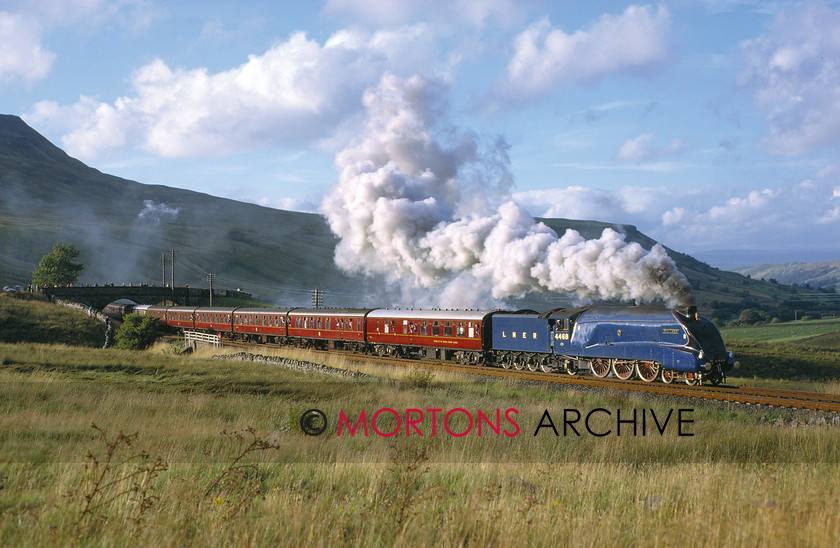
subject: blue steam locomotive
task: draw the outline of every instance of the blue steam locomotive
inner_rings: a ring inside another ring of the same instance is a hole
[[[493,361],[504,367],[539,369],[546,371],[562,370],[572,375],[587,371],[595,377],[606,377],[611,373],[621,379],[637,378],[650,383],[658,378],[667,383],[679,379],[693,385],[704,380],[716,385],[724,380],[727,372],[738,365],[731,352],[727,351],[720,333],[713,323],[697,314],[696,308],[691,307],[683,312],[664,308],[625,306],[595,306],[575,309],[560,309],[541,314],[533,313],[511,314],[495,313],[492,320],[491,352]]]
[[[680,380],[690,384],[705,382],[718,385],[737,363],[726,349],[720,333],[710,321],[699,316],[694,306],[682,311],[656,307],[624,306],[596,306],[568,309],[558,309],[543,313],[533,311],[361,309],[318,309],[296,308],[270,309],[180,307],[138,305],[132,308],[135,313],[152,315],[165,324],[179,329],[209,332],[220,337],[329,349],[349,349],[383,355],[454,360],[459,363],[550,372],[559,371],[574,375],[587,373],[597,377],[637,378],[648,383],[658,379],[666,383]]]

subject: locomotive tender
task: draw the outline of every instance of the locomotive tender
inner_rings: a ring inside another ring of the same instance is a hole
[[[646,382],[682,380],[689,384],[704,382],[719,384],[737,363],[725,348],[721,335],[712,322],[698,315],[695,306],[682,311],[656,307],[626,306],[593,306],[537,313],[533,311],[370,309],[282,308],[276,309],[242,308],[175,307],[136,305],[132,312],[156,317],[164,324],[184,330],[196,330],[234,339],[270,342],[323,349],[344,349],[381,355],[455,360],[460,363],[549,372],[564,371],[571,375],[588,373],[596,377],[614,376],[620,379],[638,378]]]

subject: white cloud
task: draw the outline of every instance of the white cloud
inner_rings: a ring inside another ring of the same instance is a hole
[[[422,24],[398,31],[370,33],[348,30],[335,33],[322,45],[300,33],[293,34],[287,41],[277,44],[262,55],[251,55],[245,64],[213,75],[203,68],[192,69],[172,68],[159,59],[137,70],[132,79],[133,94],[118,99],[111,104],[99,103],[84,97],[72,107],[60,107],[51,103],[39,103],[29,117],[38,123],[61,122],[71,131],[61,140],[68,153],[89,160],[120,146],[138,146],[164,157],[220,156],[236,150],[286,143],[302,144],[328,138],[354,114],[361,112],[363,90],[377,81],[384,71],[409,72],[420,66],[435,65],[427,58],[435,52],[433,33]]]
[[[741,46],[746,66],[739,79],[741,84],[752,89],[756,105],[765,112],[769,122],[769,134],[765,140],[765,146],[772,153],[784,155],[799,155],[818,148],[840,142],[840,16],[840,11],[823,5],[810,5],[792,13],[783,13],[777,16],[767,33],[755,39],[744,42]]]
[[[18,81],[29,84],[47,77],[52,70],[58,56],[42,43],[53,30],[64,27],[77,26],[93,29],[107,23],[116,21],[122,27],[139,29],[147,26],[158,14],[145,0],[39,0],[35,2],[16,2],[0,0],[0,16],[0,83]]]
[[[840,190],[837,186],[837,179],[821,180],[814,178],[806,184],[794,184],[760,190],[735,190],[710,187],[701,188],[625,187],[615,191],[574,186],[560,189],[522,192],[514,195],[514,199],[534,215],[539,216],[601,221],[634,225],[653,238],[673,248],[689,252],[720,248],[772,249],[776,247],[794,249],[806,242],[810,245],[834,244],[834,238],[826,238],[824,242],[814,241],[813,234],[840,229]]]
[[[670,45],[671,19],[667,9],[632,5],[620,15],[605,14],[589,28],[569,34],[558,28],[553,27],[547,18],[530,26],[515,38],[513,55],[508,64],[505,78],[500,87],[500,95],[513,103],[530,101],[557,90],[572,82],[595,82],[612,73],[642,71],[667,59]]]
[[[28,84],[43,78],[51,71],[56,55],[43,47],[41,43],[41,28],[36,22],[19,14],[0,12],[0,69],[0,83],[21,80]]]
[[[645,133],[635,138],[629,139],[622,144],[615,156],[615,160],[623,162],[636,162],[660,160],[684,153],[687,149],[687,145],[677,138],[673,139],[667,146],[650,146],[655,137],[654,133]]]

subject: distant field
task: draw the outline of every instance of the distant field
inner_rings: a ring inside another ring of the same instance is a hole
[[[721,329],[725,341],[784,342],[803,341],[811,338],[840,333],[840,319],[827,319],[823,320],[801,321],[758,326],[725,328]]]

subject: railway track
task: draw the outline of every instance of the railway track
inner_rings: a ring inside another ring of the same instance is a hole
[[[646,383],[638,380],[623,380],[612,378],[599,378],[588,376],[572,376],[562,373],[550,373],[469,365],[455,365],[445,361],[427,359],[423,360],[362,355],[346,352],[339,352],[342,357],[352,362],[415,367],[419,366],[442,371],[473,374],[494,377],[614,389],[656,394],[661,394],[750,405],[758,405],[815,410],[840,413],[840,395],[833,394],[802,392],[793,390],[747,387],[730,385],[708,386],[691,386],[683,384],[667,384],[659,382]],[[225,340],[224,345],[247,349],[263,348],[289,349],[287,346],[272,344],[252,344]],[[335,351],[310,350],[313,354],[336,355]]]

